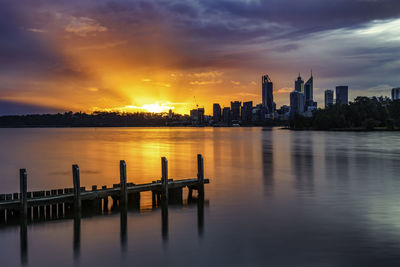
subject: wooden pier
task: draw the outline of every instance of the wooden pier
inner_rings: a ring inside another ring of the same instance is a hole
[[[110,188],[105,185],[100,187],[93,185],[90,191],[80,185],[80,170],[77,164],[72,165],[72,176],[73,188],[55,189],[44,191],[27,192],[28,184],[27,171],[24,169],[20,169],[20,192],[12,194],[0,194],[0,223],[7,222],[17,219],[35,220],[41,218],[61,218],[68,214],[72,214],[83,211],[90,212],[99,212],[104,213],[108,211],[110,197],[112,201],[112,208],[116,208],[125,209],[129,207],[140,207],[140,192],[152,191],[152,206],[168,205],[168,203],[181,203],[183,188],[187,187],[191,199],[193,190],[197,190],[199,198],[204,199],[204,184],[209,184],[209,179],[204,178],[204,164],[202,155],[197,155],[198,173],[196,178],[176,180],[168,178],[168,162],[165,157],[161,158],[162,174],[160,180],[156,180],[145,184],[135,184],[128,181],[125,161],[120,160],[120,183],[114,185]]]

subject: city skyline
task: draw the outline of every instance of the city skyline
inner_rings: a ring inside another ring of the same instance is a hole
[[[334,90],[337,84],[346,84],[351,88],[349,100],[358,95],[372,96],[377,95],[390,96],[390,89],[399,87],[398,73],[399,63],[395,60],[400,53],[400,21],[398,17],[400,4],[394,0],[378,1],[334,1],[322,4],[316,1],[248,1],[244,2],[236,1],[168,2],[153,0],[144,2],[136,1],[43,1],[21,5],[14,1],[5,0],[0,2],[0,32],[3,37],[0,41],[0,61],[4,63],[0,71],[0,113],[4,114],[13,110],[51,112],[68,110],[90,112],[95,110],[116,111],[130,110],[167,111],[172,108],[174,112],[186,114],[199,103],[211,112],[214,101],[228,107],[231,100],[262,102],[259,77],[264,73],[268,73],[274,82],[274,100],[278,106],[289,103],[289,93],[293,90],[292,77],[299,71],[306,74],[312,68],[317,81],[314,85],[314,102],[323,103],[325,89]]]

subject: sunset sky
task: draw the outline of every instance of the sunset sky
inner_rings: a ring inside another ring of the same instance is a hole
[[[271,0],[267,1],[243,0],[165,1],[161,0],[127,1],[81,0],[77,1],[43,0],[28,1],[0,0],[0,114],[57,112],[69,110],[91,112],[95,110],[148,110],[157,111],[172,108],[179,113],[186,113],[197,104],[206,108],[206,114],[212,114],[212,102],[227,106],[232,100],[261,102],[261,75],[267,73],[274,82],[274,97],[278,107],[289,102],[289,94],[299,71],[306,80],[313,69],[315,96],[320,108],[323,104],[323,91],[339,85],[350,85],[350,99],[358,95],[382,95],[389,96],[391,88],[400,86],[400,0]]]

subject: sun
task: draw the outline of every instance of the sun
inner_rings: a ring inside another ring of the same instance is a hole
[[[153,104],[148,104],[142,105],[141,109],[149,112],[156,113],[168,112],[170,109],[174,109],[174,107],[167,104],[163,104],[159,105],[161,104],[157,102]]]

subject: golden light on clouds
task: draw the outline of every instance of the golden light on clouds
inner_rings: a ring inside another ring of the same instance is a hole
[[[145,112],[158,113],[167,112],[170,110],[174,110],[175,108],[172,103],[163,103],[157,102],[153,104],[145,104],[141,106],[128,105],[123,107],[108,108],[102,109],[97,107],[93,108],[93,111],[100,111],[113,112],[128,113],[141,112]]]

